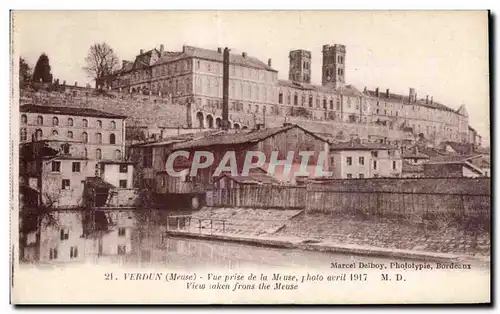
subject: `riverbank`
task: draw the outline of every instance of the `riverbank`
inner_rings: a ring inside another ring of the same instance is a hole
[[[298,249],[306,251],[312,251],[364,256],[400,259],[416,260],[432,262],[467,262],[486,265],[490,263],[489,257],[480,257],[443,253],[397,249],[390,249],[378,247],[345,244],[294,237],[280,236],[263,236],[241,235],[214,233],[210,234],[205,231],[200,233],[185,231],[168,231],[167,234],[173,237],[190,238],[238,243],[243,244],[265,247],[294,249]]]

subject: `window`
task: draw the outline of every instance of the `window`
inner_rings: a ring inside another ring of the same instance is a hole
[[[352,179],[352,174],[348,173],[347,176],[348,179]]]
[[[377,169],[377,162],[375,159],[373,162],[373,169]]]
[[[118,236],[121,237],[125,237],[126,235],[126,228],[121,227],[119,228],[118,229]]]
[[[57,130],[53,130],[52,132],[52,136],[57,136],[58,135],[58,131]]]
[[[52,172],[60,172],[61,164],[61,162],[59,161],[53,161],[52,164]]]
[[[393,170],[397,170],[397,164],[395,160],[394,162],[393,160],[392,165]]]
[[[348,167],[349,166],[353,165],[352,164],[352,157],[347,157],[346,159]]]
[[[127,188],[127,180],[119,180],[119,187],[122,188]]]
[[[333,100],[330,100],[330,110],[333,110],[334,109]]]
[[[119,168],[119,172],[122,173],[127,173],[128,171],[128,165],[126,164],[120,164]]]
[[[374,178],[378,178],[379,176],[379,174],[374,174],[373,176]]]
[[[74,126],[73,125],[73,119],[72,118],[68,118],[67,122],[67,126],[70,127]]]
[[[283,95],[281,91],[279,94],[279,101],[278,99],[279,104],[282,104],[283,102]]]
[[[95,140],[96,138],[96,143],[98,144],[102,144],[102,134],[100,133],[96,133],[96,137]]]
[[[372,151],[371,153],[372,157],[378,157],[378,151]]]
[[[331,164],[334,164],[335,160],[334,156],[333,156],[329,158],[331,159],[330,160]]]
[[[116,151],[115,149],[115,159],[117,160],[121,160],[121,151],[117,149]]]
[[[59,119],[57,117],[53,117],[52,121],[52,125],[54,126],[58,126],[59,124]]]
[[[97,128],[102,128],[102,121],[101,120],[97,120],[96,123]]]
[[[102,159],[102,153],[101,149],[96,149],[96,159],[98,160]]]
[[[43,125],[43,117],[42,116],[38,116],[37,119],[37,125]]]
[[[78,256],[78,248],[76,246],[72,246],[70,249],[70,258],[77,258]]]
[[[60,229],[60,239],[61,241],[68,240],[69,236],[69,229]]]
[[[27,129],[25,128],[21,128],[20,133],[20,140],[23,141],[27,140]]]
[[[83,132],[81,136],[82,142],[84,143],[88,143],[88,134],[85,132]]]
[[[112,144],[116,144],[116,138],[115,134],[111,133],[109,137],[109,143]]]
[[[364,178],[364,174],[363,173],[359,173],[359,178],[362,179]]]
[[[57,259],[58,255],[58,252],[57,248],[51,248],[49,251],[49,258],[50,260]]]
[[[71,139],[73,138],[73,132],[72,131],[68,131],[67,133],[67,137]]]
[[[83,119],[82,123],[82,127],[85,128],[89,127],[88,126],[88,120],[87,119]]]
[[[85,159],[89,158],[88,157],[88,152],[86,148],[84,148],[83,154]]]
[[[340,99],[337,99],[336,105],[337,111],[339,111],[341,106],[341,104]]]
[[[72,172],[80,172],[81,170],[81,166],[80,162],[73,162],[72,165]]]
[[[41,129],[37,129],[35,133],[35,136],[36,140],[41,140],[43,137],[43,131]]]
[[[112,129],[116,129],[116,125],[115,121],[111,121],[110,124],[110,128]]]
[[[68,179],[63,179],[62,182],[61,188],[62,190],[66,190],[70,188],[70,180]]]
[[[153,159],[153,152],[152,147],[148,147],[144,149],[143,163],[143,167],[146,168],[150,168],[152,167]]]
[[[360,165],[364,165],[364,157],[359,157],[359,163]]]
[[[327,109],[327,100],[325,99],[323,99],[323,109]]]
[[[309,107],[312,107],[313,105],[313,98],[311,94],[309,97]]]
[[[118,245],[117,248],[117,254],[120,255],[125,255],[126,253],[126,246],[124,245]]]
[[[21,114],[21,124],[27,124],[27,117],[24,113],[22,116]]]

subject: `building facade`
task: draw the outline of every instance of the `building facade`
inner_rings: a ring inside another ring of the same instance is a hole
[[[230,55],[229,104],[230,115],[236,117],[245,115],[268,116],[292,116],[316,120],[339,121],[362,124],[379,124],[391,129],[410,129],[416,137],[420,135],[434,141],[447,140],[459,142],[471,142],[468,126],[468,114],[464,105],[455,110],[435,101],[432,97],[418,98],[415,88],[410,88],[408,95],[392,94],[388,88],[384,93],[378,89],[359,91],[354,86],[346,84],[346,46],[339,44],[322,46],[322,85],[311,84],[311,71],[312,58],[311,51],[300,49],[290,51],[288,80],[278,80],[278,72],[272,68],[271,59],[266,63],[244,53]],[[197,111],[220,111],[222,103],[222,49],[212,50],[188,46],[184,46],[181,52],[172,52],[164,51],[163,44],[159,50],[153,49],[146,52],[141,51],[134,62],[124,61],[122,68],[116,74],[111,82],[111,88],[124,90],[130,92],[145,92],[171,95],[173,101],[180,103],[192,103],[195,116]],[[194,119],[205,127],[217,127],[216,119],[202,113]]]

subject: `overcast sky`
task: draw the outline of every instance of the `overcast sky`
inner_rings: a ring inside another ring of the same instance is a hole
[[[447,11],[436,12],[330,11],[248,11],[244,12],[176,11],[139,11],[33,12],[25,11],[14,13],[14,54],[23,56],[33,68],[41,52],[48,54],[54,77],[71,84],[78,80],[79,86],[91,81],[82,70],[84,59],[92,43],[105,41],[115,50],[120,59],[133,60],[141,48],[147,50],[164,44],[166,50],[174,51],[182,49],[182,45],[192,45],[206,48],[229,47],[234,52],[245,52],[266,62],[272,57],[273,67],[278,70],[280,79],[288,79],[288,51],[295,49],[306,49],[312,52],[312,82],[321,85],[321,45],[338,43],[346,45],[346,82],[362,89],[379,87],[383,92],[388,88],[395,93],[407,94],[410,87],[416,88],[418,96],[422,98],[428,95],[454,109],[465,103],[470,117],[470,125],[478,130],[485,139],[489,140],[489,81],[487,12]]]

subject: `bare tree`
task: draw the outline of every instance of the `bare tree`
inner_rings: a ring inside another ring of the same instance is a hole
[[[117,56],[113,50],[107,43],[103,42],[104,43],[93,44],[90,48],[87,57],[85,58],[86,66],[83,68],[91,78],[95,80],[95,84],[96,89],[102,89],[104,85],[106,80],[113,72],[118,67],[119,61]]]

